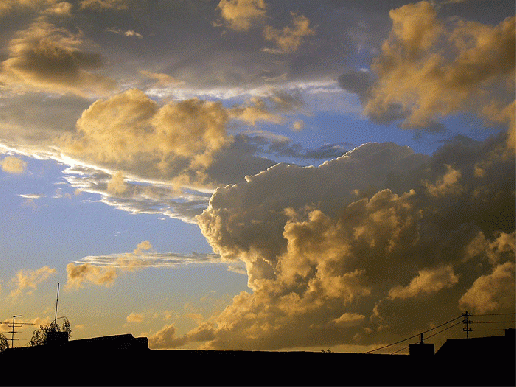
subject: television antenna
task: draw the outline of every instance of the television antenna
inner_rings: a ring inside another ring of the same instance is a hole
[[[14,341],[20,339],[15,339],[15,337],[14,337],[16,333],[20,333],[22,331],[16,331],[15,328],[19,328],[23,326],[24,325],[37,325],[33,323],[23,322],[17,322],[14,320],[18,317],[20,317],[23,315],[13,315],[12,318],[12,322],[0,322],[3,324],[7,324],[8,327],[13,329],[12,330],[8,332],[11,333],[11,348],[14,348]]]

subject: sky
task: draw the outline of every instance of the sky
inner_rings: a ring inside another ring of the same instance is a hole
[[[34,328],[54,320],[56,289],[60,285],[58,317],[66,316],[71,321],[72,339],[124,333],[148,337],[151,349],[322,350],[364,352],[436,326],[467,311],[478,315],[514,313],[515,283],[515,94],[515,22],[513,1],[463,0],[406,1],[138,0],[2,0],[0,12],[0,322],[13,318],[36,325],[24,325],[15,346],[26,345]],[[499,334],[512,323],[474,325],[476,335]],[[445,333],[450,337],[463,337],[460,327]],[[7,335],[7,323],[0,328]]]

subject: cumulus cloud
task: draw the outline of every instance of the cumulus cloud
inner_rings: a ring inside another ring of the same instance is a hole
[[[389,11],[392,22],[392,29],[388,38],[382,45],[380,55],[374,59],[371,67],[377,78],[367,91],[368,97],[365,103],[365,111],[368,115],[381,121],[403,118],[402,126],[409,128],[439,128],[438,120],[447,115],[462,112],[469,112],[480,115],[489,121],[502,122],[511,127],[510,132],[514,133],[514,108],[508,109],[514,103],[514,85],[515,51],[514,17],[509,17],[499,24],[494,26],[459,19],[447,20],[439,18],[437,10],[430,2],[422,1]],[[356,79],[358,91],[362,91],[365,85],[365,79]],[[350,84],[350,77],[341,79],[343,83]]]
[[[45,12],[51,12],[51,10],[65,9],[69,7],[69,3],[65,2],[60,2],[57,0],[3,0],[0,4],[0,17],[5,16],[14,11],[21,10],[23,11],[42,10]],[[61,12],[56,12],[59,14]]]
[[[29,288],[28,294],[32,293],[37,287],[41,283],[48,279],[51,275],[56,273],[56,269],[44,266],[36,270],[23,269],[17,272],[16,276],[10,280],[16,288],[10,293],[11,298],[17,296],[21,294]]]
[[[220,103],[194,99],[169,103],[161,107],[139,90],[132,89],[105,100],[98,100],[85,110],[77,123],[78,136],[65,139],[68,153],[106,165],[118,165],[130,171],[143,172],[141,169],[149,169],[144,172],[145,177],[168,176],[172,175],[183,181],[203,181],[203,169],[211,163],[214,153],[232,141],[225,130],[230,116]]]
[[[106,267],[98,267],[87,263],[76,265],[73,263],[69,263],[66,268],[67,270],[67,279],[66,288],[78,288],[82,287],[84,283],[91,283],[96,285],[109,287],[112,286],[115,280],[118,276],[117,272],[114,268]]]
[[[389,290],[389,298],[394,299],[399,298],[403,299],[413,297],[415,297],[421,293],[429,293],[436,292],[446,287],[450,287],[454,285],[458,282],[458,278],[454,273],[453,267],[450,264],[445,266],[432,269],[423,269],[418,272],[418,276],[411,280],[408,286],[397,286]]]
[[[248,174],[258,173],[266,163],[269,167],[272,162],[254,156],[251,148],[244,148],[239,140],[227,132],[230,125],[255,125],[259,122],[282,123],[284,119],[283,114],[299,105],[295,98],[286,94],[272,94],[270,98],[252,98],[249,102],[225,108],[222,103],[202,100],[195,98],[159,104],[139,90],[131,89],[107,99],[99,99],[83,112],[76,125],[76,133],[66,133],[61,139],[61,147],[64,153],[84,164],[95,165],[105,169],[118,171],[126,177],[133,176],[148,180],[152,179],[171,184],[177,188],[186,187],[197,189],[213,189],[218,185],[232,183]],[[116,182],[121,183],[119,173],[110,184],[112,194]],[[238,168],[237,176],[229,172]],[[127,195],[129,191],[117,192]]]
[[[81,0],[80,3],[81,8],[85,9],[100,10],[127,10],[129,6],[129,0]]]
[[[27,162],[19,158],[12,156],[8,156],[6,157],[0,161],[0,165],[3,171],[8,173],[19,174],[23,173],[26,169],[28,164],[27,163]]]
[[[309,36],[315,35],[315,29],[310,27],[310,20],[305,16],[291,13],[293,26],[287,26],[280,30],[270,26],[266,26],[264,29],[264,36],[266,40],[271,41],[276,45],[280,52],[285,53],[291,53],[297,50],[301,45],[306,37]]]
[[[75,34],[64,28],[58,27],[44,19],[37,19],[25,30],[19,31],[15,38],[11,39],[8,45],[8,58],[1,63],[0,80],[12,87],[23,86],[32,90],[37,90],[59,93],[70,92],[81,95],[89,93],[102,94],[114,88],[114,81],[95,72],[103,66],[100,54],[86,51],[80,34]]]
[[[183,345],[189,342],[202,342],[205,348],[277,349],[305,346],[351,344],[368,345],[426,329],[448,317],[456,317],[464,307],[501,312],[514,312],[514,303],[505,302],[514,298],[510,272],[514,266],[514,158],[509,156],[505,134],[481,143],[459,138],[443,147],[431,157],[414,154],[410,149],[392,144],[367,144],[314,169],[279,164],[257,175],[248,177],[246,182],[216,189],[209,206],[197,219],[202,231],[215,251],[228,260],[241,260],[245,263],[250,291],[240,293],[224,311],[209,318],[192,331],[180,336],[171,325],[154,338],[158,347]],[[486,166],[481,176],[474,171],[478,165]],[[440,310],[439,316],[423,312],[429,310]],[[435,192],[428,187],[441,187]]]
[[[478,313],[483,313],[495,311],[504,308],[509,308],[514,307],[515,299],[514,288],[515,290],[515,266],[514,262],[506,262],[503,264],[499,265],[494,268],[492,273],[481,276],[474,282],[472,286],[463,296],[459,301],[462,308],[471,308]]]
[[[241,31],[247,31],[256,23],[261,21],[265,18],[266,12],[266,4],[264,0],[221,0],[216,8],[220,10],[221,16],[228,27],[234,30]]]

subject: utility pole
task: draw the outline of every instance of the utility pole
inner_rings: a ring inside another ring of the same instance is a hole
[[[16,322],[15,319],[17,317],[21,317],[21,315],[13,315],[12,318],[12,323],[6,322],[1,322],[1,324],[7,324],[8,328],[12,328],[13,329],[8,332],[11,333],[11,348],[14,348],[14,341],[20,339],[15,339],[15,333],[19,333],[22,331],[16,331],[15,328],[19,328],[23,326],[24,325],[35,325],[34,323],[22,322]]]
[[[11,341],[11,348],[14,348],[14,337],[15,333],[18,333],[18,331],[15,331],[15,326],[16,326],[15,322],[15,318],[19,316],[20,315],[13,315],[12,317],[13,319],[11,327],[12,327],[12,331],[10,333],[12,334]]]
[[[467,311],[461,315],[465,318],[461,322],[465,324],[465,326],[462,330],[466,332],[466,338],[469,339],[469,332],[471,332],[473,330],[468,326],[473,322],[468,318],[472,315]]]

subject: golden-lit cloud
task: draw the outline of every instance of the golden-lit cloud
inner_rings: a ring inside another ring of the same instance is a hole
[[[81,8],[87,8],[95,10],[127,10],[129,5],[129,0],[81,0],[80,3]]]
[[[515,290],[515,266],[514,262],[506,262],[497,266],[493,269],[492,273],[481,276],[474,282],[472,286],[463,296],[459,301],[462,308],[471,308],[477,313],[493,312],[502,308],[509,308],[514,307],[515,299],[514,288]]]
[[[21,174],[22,173],[26,170],[27,166],[27,162],[19,158],[12,156],[8,156],[1,160],[0,159],[0,164],[2,171],[9,173],[17,174]]]
[[[115,255],[113,260],[107,265],[98,264],[95,260],[89,260],[84,263],[80,262],[72,262],[67,265],[67,282],[66,287],[76,289],[82,287],[84,283],[90,283],[96,285],[109,287],[113,285],[115,281],[118,277],[120,272],[125,271],[130,271],[147,266],[144,261],[137,259],[147,251],[153,248],[149,241],[143,241],[137,245],[136,249],[131,253]]]
[[[266,14],[266,4],[264,0],[221,0],[216,8],[220,10],[221,16],[228,27],[234,30],[241,31],[247,31],[256,23],[263,20]]]
[[[79,288],[88,283],[100,286],[104,286],[108,287],[114,285],[116,279],[122,274],[148,268],[174,268],[192,264],[218,264],[222,263],[220,257],[216,254],[194,254],[158,253],[153,248],[151,242],[146,240],[139,243],[135,249],[131,252],[110,254],[111,255],[88,256],[76,261],[72,262],[67,265],[67,288]]]
[[[389,38],[383,43],[380,55],[375,58],[371,67],[378,77],[369,91],[364,112],[382,121],[391,117],[403,118],[403,127],[418,128],[433,128],[442,117],[461,112],[468,112],[481,115],[490,122],[502,122],[510,126],[510,132],[514,132],[514,108],[507,110],[514,102],[515,36],[515,17],[510,17],[495,26],[457,19],[452,23],[438,17],[438,13],[432,3],[424,1],[410,4],[388,12],[393,24]]]
[[[65,138],[64,147],[70,154],[97,163],[119,166],[131,172],[142,173],[141,168],[147,168],[146,176],[170,176],[187,181],[203,181],[202,171],[210,164],[214,154],[229,143],[232,139],[227,135],[226,128],[230,116],[220,103],[194,99],[169,103],[161,107],[142,92],[133,89],[104,100],[98,100],[85,110],[77,123],[77,136]]]
[[[184,186],[214,188],[222,183],[217,176],[221,167],[217,164],[231,151],[231,146],[236,139],[227,133],[229,124],[234,123],[254,126],[259,122],[283,123],[287,104],[291,106],[294,102],[282,95],[275,95],[269,99],[252,98],[249,102],[231,107],[224,107],[222,103],[202,100],[196,98],[170,102],[160,105],[138,89],[131,89],[106,99],[99,99],[83,112],[76,125],[76,133],[69,133],[61,138],[61,148],[67,155],[91,164],[110,168],[118,171],[108,184],[107,190],[113,194],[125,195],[129,194],[127,185],[122,184],[125,176],[131,175],[168,181],[175,186]]]
[[[454,273],[453,267],[449,265],[444,266],[433,269],[423,269],[418,272],[418,276],[414,277],[407,287],[399,286],[395,287],[389,290],[389,298],[394,299],[399,298],[403,299],[413,297],[415,297],[421,293],[429,293],[436,292],[446,287],[450,287],[454,285],[458,282],[458,278]]]
[[[249,125],[256,126],[257,121],[267,122],[279,124],[284,122],[285,118],[276,112],[273,112],[266,104],[265,100],[255,97],[250,99],[249,103],[245,105],[235,107],[229,110],[230,117],[240,120]],[[274,101],[277,106],[281,105],[275,101]]]
[[[23,10],[36,10],[50,5],[57,6],[57,1],[49,0],[2,0],[0,3],[0,17],[7,15],[12,11]]]
[[[305,16],[291,13],[292,19],[292,26],[287,26],[280,30],[270,26],[266,26],[264,29],[264,36],[266,40],[271,41],[276,45],[280,52],[287,53],[291,53],[297,50],[301,45],[306,37],[315,35],[315,30],[310,27],[310,20]]]
[[[172,86],[170,85],[176,86],[184,84],[184,82],[178,80],[167,74],[147,71],[148,70],[140,70],[140,74],[141,74],[147,78],[155,80],[155,83],[151,86],[154,87],[165,87]]]
[[[20,31],[8,42],[8,58],[1,63],[0,81],[12,87],[21,86],[38,91],[45,91],[59,93],[70,92],[81,95],[89,93],[102,94],[113,89],[115,85],[114,81],[95,72],[103,66],[100,54],[87,51],[82,48],[83,42],[80,34],[75,34],[42,19],[38,19],[25,30]]]
[[[434,183],[436,184],[427,183],[427,188],[430,194],[434,196],[449,195],[455,193],[459,193],[461,187],[459,181],[461,177],[460,171],[453,169],[450,165],[446,165],[447,170],[445,174],[439,180]]]
[[[107,186],[107,191],[113,194],[118,195],[123,194],[127,191],[128,187],[126,183],[124,181],[124,177],[122,172],[116,172],[108,183]]]
[[[67,272],[67,279],[66,288],[81,288],[84,283],[91,283],[97,285],[109,287],[112,286],[115,280],[118,276],[116,269],[109,267],[98,267],[87,263],[76,265],[73,263],[69,263],[66,268]]]
[[[443,314],[457,315],[464,306],[477,310],[512,312],[515,306],[506,300],[514,299],[514,290],[509,289],[515,278],[508,273],[514,267],[514,160],[503,156],[507,147],[506,136],[500,135],[497,139],[468,145],[457,140],[430,158],[415,154],[407,148],[389,144],[366,144],[315,169],[279,164],[257,175],[248,177],[246,183],[219,188],[212,197],[208,208],[197,218],[202,232],[216,252],[225,260],[241,260],[245,263],[251,292],[241,292],[224,311],[207,319],[192,331],[179,336],[172,325],[153,337],[155,347],[173,347],[200,341],[204,348],[274,349],[312,345],[316,343],[369,345],[376,340],[389,340],[392,333],[401,335],[438,323],[423,311],[439,307]],[[418,328],[398,322],[401,313],[410,321],[412,316],[428,316],[416,319]],[[486,166],[482,177],[475,173],[476,165]],[[503,291],[506,295],[501,302],[493,303]]]
[[[37,287],[41,283],[48,279],[51,275],[56,273],[56,269],[44,266],[36,270],[23,269],[17,272],[15,277],[11,281],[16,288],[10,293],[10,296],[14,297],[19,295],[28,290],[29,294],[33,292]]]
[[[47,15],[65,17],[69,17],[73,14],[71,13],[72,9],[72,4],[68,2],[62,1],[60,1],[50,6],[42,12],[44,14],[42,15]]]
[[[143,322],[144,318],[144,316],[145,315],[132,312],[126,317],[126,321],[129,323],[139,323]]]

